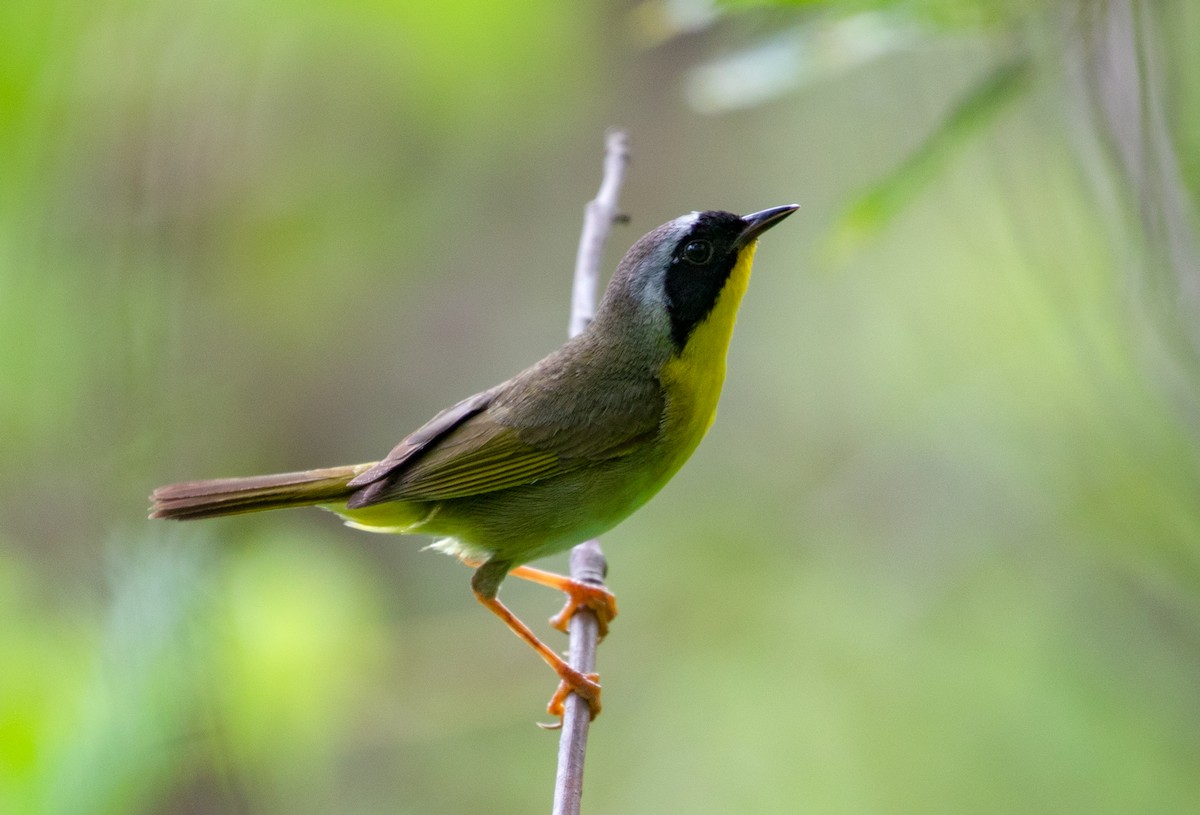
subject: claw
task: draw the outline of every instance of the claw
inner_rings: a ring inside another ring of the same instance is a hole
[[[601,711],[599,675],[595,673],[584,674],[567,667],[564,672],[560,673],[561,681],[547,707],[548,714],[560,718],[559,724],[545,729],[558,729],[561,725],[561,719],[564,714],[566,697],[571,693],[575,693],[587,702],[590,710],[590,719],[594,719]]]
[[[599,624],[599,636],[601,640],[607,633],[609,623],[617,614],[617,606],[615,596],[602,586],[595,585],[554,573],[526,566],[518,566],[509,571],[510,575],[553,588],[567,594],[568,601],[562,610],[550,619],[550,625],[567,634],[569,621],[580,608],[588,608],[596,614]]]
[[[532,647],[560,678],[560,683],[547,708],[549,713],[562,719],[566,697],[573,692],[588,703],[592,720],[601,712],[599,676],[595,673],[583,673],[571,667],[563,658],[544,643],[495,596],[500,580],[507,573],[564,591],[568,597],[568,602],[561,612],[551,619],[551,625],[566,633],[569,621],[580,607],[590,608],[598,618],[598,633],[601,638],[607,633],[608,624],[617,612],[615,597],[603,587],[589,584],[563,576],[521,565],[508,571],[506,562],[493,566],[489,560],[478,567],[472,581],[472,587],[479,602],[497,616],[519,637]],[[539,725],[546,729],[561,728],[561,722],[557,725]],[[464,562],[471,563],[469,559],[463,558]]]
[[[597,617],[599,638],[603,639],[607,634],[610,621],[618,615],[615,596],[605,588],[574,581],[570,581],[561,587],[568,597],[567,602],[559,613],[550,618],[550,625],[563,633],[567,633],[570,620],[580,608],[590,609]]]

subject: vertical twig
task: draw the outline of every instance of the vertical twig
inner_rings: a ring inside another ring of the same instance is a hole
[[[574,337],[583,331],[593,318],[596,307],[598,283],[604,248],[613,224],[621,217],[618,200],[629,156],[627,134],[620,130],[610,130],[606,137],[606,149],[602,180],[597,196],[586,205],[583,226],[576,259],[568,335]]]
[[[607,135],[603,177],[597,197],[587,204],[575,268],[569,334],[573,337],[585,329],[595,313],[599,273],[604,247],[613,223],[620,218],[618,199],[628,158],[628,137],[622,130],[612,130]],[[583,774],[590,717],[589,706],[578,695],[572,694],[566,700],[560,737],[553,815],[579,815]],[[598,639],[598,621],[591,611],[582,608],[569,620],[569,663],[572,667],[585,673],[594,672]],[[594,539],[578,545],[570,553],[570,574],[573,579],[602,586],[608,566],[598,541]]]
[[[1200,218],[1186,185],[1178,149],[1171,131],[1169,95],[1160,36],[1165,21],[1156,16],[1157,5],[1118,0],[1097,4],[1079,0],[1069,6],[1072,36],[1067,42],[1070,86],[1085,116],[1081,156],[1086,160],[1095,199],[1103,204],[1105,216],[1127,230],[1113,235],[1118,260],[1133,284],[1123,291],[1134,298],[1133,309],[1140,322],[1140,362],[1149,366],[1195,434],[1200,431],[1200,401],[1197,397],[1200,373]]]

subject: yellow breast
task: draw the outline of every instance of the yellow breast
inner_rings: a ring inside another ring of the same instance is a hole
[[[740,303],[747,288],[757,242],[753,241],[742,249],[737,261],[709,316],[696,327],[682,351],[671,358],[662,369],[661,380],[667,399],[663,438],[669,452],[667,477],[674,473],[692,453],[714,420],[726,369],[726,356]]]

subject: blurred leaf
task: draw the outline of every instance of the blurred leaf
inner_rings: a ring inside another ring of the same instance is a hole
[[[34,614],[13,617],[11,606],[0,615],[0,649],[6,665],[0,687],[0,811],[60,815],[103,815],[144,811],[176,776],[180,739],[194,710],[196,666],[203,662],[203,638],[195,638],[194,618],[204,587],[199,566],[203,549],[195,537],[154,537],[141,546],[116,543],[110,548],[111,602],[102,620],[93,620],[80,609],[60,609],[53,617],[27,607]],[[12,583],[11,563],[0,563],[0,586]],[[32,598],[28,574],[17,597]]]
[[[921,41],[921,30],[897,15],[865,13],[831,18],[822,17],[811,23],[791,28],[782,33],[758,40],[751,47],[713,59],[692,69],[687,78],[685,92],[692,107],[702,113],[719,113],[756,106],[807,86],[844,76],[888,54],[911,49]]]
[[[836,258],[843,259],[876,235],[910,203],[968,142],[1028,89],[1033,77],[1032,63],[1028,57],[1019,57],[997,68],[965,94],[954,106],[941,123],[909,157],[885,178],[874,185],[854,201],[835,227],[827,250]]]
[[[258,780],[255,798],[277,798],[281,809],[323,785],[318,776],[343,738],[349,735],[360,691],[387,650],[370,623],[379,616],[368,575],[332,541],[280,534],[230,555],[224,577],[225,601],[217,609],[223,635],[214,665],[221,690],[222,745],[241,772]]]
[[[720,6],[735,8],[746,8],[766,6],[795,7],[840,14],[849,14],[872,11],[885,11],[902,15],[913,21],[951,30],[988,27],[1010,23],[1040,9],[1039,0],[721,0]]]

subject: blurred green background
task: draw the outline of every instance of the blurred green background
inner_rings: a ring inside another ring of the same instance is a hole
[[[530,813],[549,809],[557,739],[533,727],[554,684],[547,670],[472,599],[465,568],[412,540],[363,535],[314,510],[180,526],[143,520],[148,490],[163,482],[374,460],[440,408],[513,373],[562,341],[581,209],[598,185],[604,128],[628,127],[634,155],[608,263],[650,227],[695,208],[749,211],[795,201],[803,210],[764,240],[733,348],[721,414],[707,441],[663,495],[604,539],[622,615],[599,653],[606,711],[592,731],[585,812],[1048,813],[1193,812],[1200,797],[1200,252],[1200,5],[1189,1],[908,0],[713,6],[701,0],[637,2],[314,0],[3,0],[0,16],[0,813]],[[512,580],[504,596],[544,634],[559,597]]]

